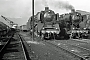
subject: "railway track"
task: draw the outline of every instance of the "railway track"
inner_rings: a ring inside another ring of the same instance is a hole
[[[82,43],[88,43],[86,44],[90,43],[90,40],[88,39],[79,39],[81,40],[77,39],[72,39],[70,40]]]
[[[60,43],[58,44],[63,44],[65,47],[70,48],[71,47],[71,49],[68,49],[74,51],[76,48],[79,53],[77,54],[84,55],[85,55],[86,58],[89,58],[90,56],[90,49],[85,48],[78,45],[75,45],[67,43]],[[73,46],[75,48],[72,49]]]
[[[20,35],[18,33],[18,38],[19,36],[20,40],[22,47],[24,54],[25,60],[31,60],[28,53],[27,49],[26,49],[24,41]]]
[[[9,35],[9,38],[3,38],[5,39],[5,43],[4,41],[2,42],[4,43],[0,50],[0,59],[4,53],[5,50],[10,42],[12,37],[13,37],[14,33],[12,33],[10,37]]]
[[[22,38],[19,34],[16,33],[14,36],[14,37],[9,40],[9,42],[7,42],[8,43],[8,45],[7,44],[5,45],[5,49],[2,49],[1,53],[4,53],[2,54],[1,58],[0,58],[1,60],[30,60],[29,55],[28,55],[27,49],[25,48],[24,42]],[[2,52],[3,51],[3,52]]]
[[[90,59],[90,53],[89,55],[90,51],[90,50],[84,48],[78,47],[73,45],[60,43],[58,44],[54,42],[50,41],[44,41],[47,43],[53,45],[53,46],[58,48],[64,51],[65,51],[65,52],[70,54],[76,58],[78,58],[80,60],[86,60]],[[77,49],[78,49],[78,50],[77,51]]]
[[[85,50],[90,51],[90,49],[82,46],[80,46],[80,44],[84,44],[85,46],[85,43],[87,47],[87,43],[88,45],[89,47],[90,43],[89,45],[88,43],[80,41],[80,42],[76,40],[72,41],[74,40],[70,40],[68,43],[68,41],[64,42],[66,41],[62,42],[58,42],[61,43],[63,43],[65,45],[66,44],[71,45],[71,46],[80,48]],[[56,41],[56,43],[57,43],[57,42]],[[72,45],[72,43],[73,43],[73,44]],[[74,45],[74,43],[75,43],[75,44]]]

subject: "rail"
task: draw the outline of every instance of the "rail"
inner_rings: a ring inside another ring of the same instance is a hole
[[[28,53],[27,49],[26,49],[24,41],[22,37],[18,34],[17,34],[20,40],[22,47],[25,58],[25,60],[31,60]]]
[[[45,42],[58,48],[59,48],[67,53],[68,53],[74,56],[75,57],[79,58],[81,60],[88,60],[88,58],[86,57],[84,57],[75,53],[72,52],[62,47],[52,43],[47,41],[45,41]]]
[[[10,42],[12,37],[13,37],[14,33],[12,33],[12,34],[8,40],[7,41],[5,45],[1,48],[0,53],[0,59],[1,59],[3,55],[5,50]]]

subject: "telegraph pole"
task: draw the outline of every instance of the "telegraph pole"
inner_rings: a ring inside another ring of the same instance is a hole
[[[32,42],[34,39],[34,0],[32,0]]]

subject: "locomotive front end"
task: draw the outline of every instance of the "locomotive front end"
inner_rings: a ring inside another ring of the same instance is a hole
[[[81,28],[77,29],[73,28],[72,32],[73,38],[82,38],[87,39],[88,37],[88,30],[86,28],[80,29]]]
[[[49,27],[44,27],[41,31],[43,34],[48,33],[52,33],[59,34],[59,29],[57,28],[52,28],[54,27],[48,28]]]
[[[44,39],[54,39],[55,37],[55,35],[59,34],[60,31],[59,28],[53,27],[43,27],[41,31],[42,34]]]
[[[60,15],[58,14],[54,14],[56,13],[48,8],[50,7],[45,7],[45,10],[40,12],[35,15],[36,17],[36,19],[35,19],[37,22],[37,27],[34,28],[36,28],[35,31],[40,38],[41,36],[41,39],[51,39],[55,37],[55,35],[58,35],[60,31],[60,28],[58,23],[55,22],[57,21],[59,17],[55,17]]]

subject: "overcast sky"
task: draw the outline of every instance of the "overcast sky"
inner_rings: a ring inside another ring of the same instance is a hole
[[[31,9],[32,11],[32,0],[0,0],[0,15],[2,15],[13,20],[14,22],[20,24],[18,25],[26,24],[27,20],[28,20],[32,13]],[[88,0],[35,0],[35,14],[39,11],[44,10],[44,9],[45,6],[49,6],[50,8],[51,9],[57,13],[59,12],[60,14],[70,12],[71,7],[72,8],[75,8],[77,10],[81,10],[90,12],[90,1]]]

